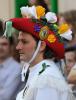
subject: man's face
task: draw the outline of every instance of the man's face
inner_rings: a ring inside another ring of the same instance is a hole
[[[24,32],[19,32],[18,41],[18,45],[16,47],[17,50],[19,50],[20,58],[21,61],[25,61],[28,62],[32,57],[35,51],[36,47],[36,42],[33,37],[29,34]]]
[[[72,67],[73,67],[76,62],[75,56],[76,56],[75,52],[71,51],[67,52],[66,51],[65,56],[66,66],[68,71],[70,71]]]
[[[8,57],[10,54],[10,45],[8,39],[7,39],[4,37],[0,37],[0,59],[4,59]]]

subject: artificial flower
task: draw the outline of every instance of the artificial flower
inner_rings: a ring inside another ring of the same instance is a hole
[[[39,19],[45,15],[45,8],[41,6],[37,6],[36,8],[37,18]]]
[[[32,18],[33,17],[37,19],[36,7],[34,6],[30,7],[29,8],[29,12]]]
[[[53,23],[57,22],[57,18],[55,14],[56,13],[51,12],[47,12],[45,16],[45,18],[46,18],[48,22]]]
[[[62,24],[59,28],[59,34],[62,34],[66,32],[67,30],[68,32],[69,26],[66,24]]]
[[[62,24],[59,28],[59,32],[60,36],[68,40],[72,40],[72,32],[67,24]]]
[[[70,29],[68,30],[62,34],[60,34],[60,36],[68,40],[72,40],[72,31]]]
[[[35,6],[30,7],[26,6],[27,7],[22,7],[20,8],[22,16],[24,17],[31,18],[32,17],[37,18],[36,10]]]
[[[22,7],[20,8],[22,16],[25,17],[29,17],[29,7],[27,5],[26,7]]]
[[[56,41],[56,37],[52,34],[50,34],[47,39],[50,43],[54,43]]]

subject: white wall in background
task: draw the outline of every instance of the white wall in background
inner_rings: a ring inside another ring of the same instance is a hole
[[[9,18],[13,17],[14,15],[14,0],[0,0],[0,18],[6,20]]]
[[[14,3],[15,5],[14,1],[16,0],[0,0],[0,18],[5,19],[3,20],[8,20],[6,19],[14,17],[15,14],[14,13],[15,10]],[[58,0],[59,8],[59,12],[64,12],[69,10],[76,9],[76,0]]]
[[[59,4],[59,12],[63,12],[71,10],[76,10],[76,0],[58,0]]]

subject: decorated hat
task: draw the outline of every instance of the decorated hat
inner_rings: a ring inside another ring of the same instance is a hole
[[[59,27],[56,23],[57,22],[57,18],[55,14],[56,13],[51,12],[47,12],[45,15],[45,8],[44,8],[41,6],[36,6],[36,7],[34,6],[30,7],[26,6],[28,7],[23,7],[22,6],[21,11],[23,18],[15,18],[8,20],[12,22],[12,26],[16,29],[20,31],[27,32],[29,34],[31,34],[41,40],[46,42],[46,46],[47,44],[53,52],[55,56],[55,57],[59,58],[59,59],[64,57],[64,47],[63,38],[70,40],[71,40],[72,37],[71,34],[72,33],[67,24],[64,24]]]

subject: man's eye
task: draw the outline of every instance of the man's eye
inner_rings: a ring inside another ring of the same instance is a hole
[[[9,45],[7,44],[9,43],[3,43],[0,45],[5,46]]]
[[[28,43],[28,41],[22,41],[23,45],[24,44]]]

